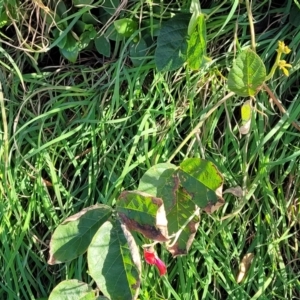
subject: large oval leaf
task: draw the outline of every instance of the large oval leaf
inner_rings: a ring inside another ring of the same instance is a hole
[[[148,47],[144,39],[140,39],[137,44],[133,42],[131,42],[130,47],[130,58],[134,66],[140,66],[143,62],[147,53],[148,49]]]
[[[84,299],[95,300],[97,299],[95,293],[95,291],[85,283],[77,280],[65,280],[58,284],[52,291],[49,297],[49,300],[78,300],[78,299],[82,300]]]
[[[61,224],[57,228],[52,236],[50,243],[50,256],[48,262],[51,265],[72,260],[82,254],[86,251],[94,235],[102,224],[111,216],[112,211],[111,207],[104,205],[98,204],[84,209],[78,213],[68,218]]]
[[[126,229],[125,225],[121,225],[118,221],[114,222],[106,221],[100,228],[95,235],[88,249],[88,265],[90,274],[96,282],[99,288],[104,295],[113,300],[133,299],[137,299],[140,285],[141,260],[137,246],[130,232]]]
[[[111,53],[111,50],[110,41],[103,35],[96,37],[94,41],[95,45],[96,48],[99,53],[107,57],[109,57]]]
[[[139,183],[138,190],[150,194],[154,196],[157,196],[159,192],[164,186],[167,179],[173,174],[177,167],[175,165],[168,163],[161,163],[153,166],[149,169],[147,171],[141,178]]]
[[[158,71],[170,71],[175,70],[181,67],[186,60],[187,44],[187,35],[189,20],[189,15],[179,14],[163,24],[157,41],[157,47],[155,53],[155,61]]]
[[[266,78],[266,69],[264,64],[258,55],[250,49],[248,49],[240,53],[228,75],[228,88],[232,91],[236,93],[237,95],[246,97],[256,95],[260,89]]]

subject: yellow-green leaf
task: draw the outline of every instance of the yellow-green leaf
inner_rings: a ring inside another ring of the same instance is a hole
[[[232,68],[229,73],[228,78],[228,88],[232,91],[236,93],[237,95],[246,97],[249,96],[255,96],[260,89],[266,78],[266,69],[264,64],[258,55],[250,49],[248,49],[239,54],[239,55],[234,63]]]
[[[242,105],[241,109],[241,113],[242,123],[239,129],[240,133],[242,134],[246,134],[248,133],[250,129],[251,123],[252,110],[251,101],[249,100]]]
[[[206,55],[206,26],[204,16],[204,14],[200,14],[197,19],[197,21],[196,25],[192,30],[188,43],[187,59],[187,63],[190,69],[195,70],[199,70],[202,64],[204,56]]]

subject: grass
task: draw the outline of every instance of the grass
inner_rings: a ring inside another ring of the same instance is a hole
[[[289,17],[297,2],[289,1],[283,7],[275,1],[252,1],[252,11],[258,26],[263,26],[263,30],[257,29],[257,51],[269,71],[273,62],[278,40],[284,40],[293,51],[286,59],[294,65],[289,77],[283,77],[278,71],[269,86],[289,111],[283,116],[273,106],[265,92],[260,92],[256,97],[250,133],[242,137],[239,133],[240,106],[245,100],[234,95],[216,109],[212,110],[228,92],[220,73],[226,76],[234,55],[234,32],[241,47],[250,46],[249,26],[245,7],[235,1],[219,4],[212,1],[204,1],[203,6],[211,16],[207,24],[209,48],[208,53],[215,59],[212,65],[198,72],[190,73],[184,69],[167,73],[158,73],[154,67],[153,53],[149,52],[140,67],[133,67],[128,63],[126,47],[113,59],[102,62],[82,59],[91,55],[88,51],[81,53],[82,61],[71,65],[64,61],[58,66],[41,67],[31,65],[32,61],[23,49],[3,44],[0,50],[1,60],[0,79],[3,93],[0,97],[1,114],[0,131],[0,299],[47,299],[52,289],[62,280],[72,277],[89,283],[91,279],[86,272],[86,259],[84,255],[72,263],[53,266],[47,265],[48,245],[52,232],[65,218],[97,202],[113,205],[120,192],[137,188],[139,179],[148,168],[157,163],[167,161],[175,154],[173,162],[177,163],[186,157],[200,157],[213,161],[225,177],[225,188],[240,186],[245,194],[240,198],[224,193],[225,205],[212,215],[202,213],[200,226],[189,255],[174,259],[162,248],[160,255],[168,265],[168,276],[160,278],[153,267],[144,265],[143,278],[139,299],[300,299],[299,240],[300,134],[292,125],[300,116],[299,71],[300,66],[299,29],[290,22]],[[241,284],[236,282],[240,261],[246,253],[254,253],[254,259]],[[151,22],[156,19],[157,9],[169,12],[179,8],[186,9],[189,5],[184,1],[176,1],[173,6],[153,5],[149,13]],[[176,154],[176,149],[201,120],[203,121],[198,130]],[[131,4],[128,9],[145,16],[148,12],[148,7]],[[264,25],[267,17],[273,26]]]

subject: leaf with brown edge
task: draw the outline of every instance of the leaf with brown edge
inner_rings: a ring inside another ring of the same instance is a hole
[[[131,254],[132,259],[135,265],[139,272],[140,274],[142,269],[141,264],[141,259],[138,247],[134,239],[134,238],[130,232],[124,224],[120,224],[122,230],[125,238],[127,240],[128,248]]]
[[[119,220],[105,222],[99,229],[94,236],[93,239],[88,248],[87,255],[89,274],[92,277],[103,294],[110,299],[128,299],[135,300],[138,298],[141,279],[141,260],[138,248],[133,237],[126,227],[119,222]]]
[[[175,243],[173,238],[173,241],[171,244],[167,245],[167,248],[171,254],[175,257],[179,255],[186,255],[192,243],[199,224],[199,214],[194,216],[194,218],[187,223],[189,217],[193,215],[197,209],[197,207],[193,201],[191,196],[187,190],[182,187],[179,176],[176,170],[169,178],[165,180],[164,188],[160,190],[160,196],[164,199],[164,203],[166,212],[166,216],[168,221],[168,232],[169,236],[176,234],[178,234]]]
[[[179,189],[176,194],[176,205],[171,209],[167,215],[168,223],[168,230],[170,234],[176,233],[180,235],[175,237],[175,241],[168,245],[167,246],[168,251],[175,257],[181,255],[186,255],[195,237],[200,221],[200,215],[199,210],[195,204],[191,200],[189,196],[184,189],[180,188]],[[187,218],[188,215],[192,219]]]
[[[123,191],[119,197],[117,203],[116,210],[120,218],[125,225],[130,230],[136,231],[142,233],[146,237],[155,241],[164,242],[168,240],[167,222],[164,205],[162,199],[148,194],[143,192],[137,191]]]
[[[210,214],[214,212],[220,208],[220,207],[224,205],[225,202],[223,198],[219,198],[217,202],[213,204],[212,203],[208,203],[206,207],[202,209],[206,212]]]

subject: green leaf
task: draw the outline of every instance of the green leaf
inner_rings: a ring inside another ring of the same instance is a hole
[[[223,179],[222,175],[217,168],[212,162],[200,159],[201,158],[189,158],[180,163],[180,169],[178,170],[178,174],[181,186],[190,194],[194,203],[202,209],[209,213],[212,213],[225,203],[222,197]]]
[[[125,37],[129,37],[137,30],[138,26],[137,22],[131,19],[127,18],[122,18],[124,19],[121,19],[114,21],[114,25],[116,29],[116,30],[120,35]]]
[[[228,80],[228,88],[232,91],[236,93],[237,95],[246,97],[249,96],[255,96],[260,89],[266,78],[266,69],[263,62],[257,54],[250,49],[248,49],[239,54],[232,68],[229,73]]]
[[[75,32],[78,34],[82,34],[86,29],[86,25],[88,25],[84,22],[80,20],[78,20],[74,26],[75,30]]]
[[[79,48],[75,48],[72,50],[68,50],[64,48],[62,49],[60,49],[61,54],[69,61],[73,63],[75,63],[79,54]]]
[[[218,198],[215,192],[211,189],[206,186],[201,182],[192,176],[185,172],[181,170],[178,170],[177,175],[178,175],[178,179],[181,187],[183,187],[190,195],[195,204],[204,210],[207,205],[214,204],[218,201]]]
[[[98,300],[98,296],[96,299],[95,292],[94,290],[93,292],[89,292],[91,293],[85,295],[85,296],[78,298],[81,300]],[[106,297],[105,299],[107,299]]]
[[[129,230],[137,231],[141,233],[146,237],[150,239],[163,242],[168,240],[167,227],[167,222],[163,203],[162,199],[156,197],[140,191],[123,191],[118,199],[117,203],[116,210],[123,223],[126,225]]]
[[[83,7],[83,6],[92,4],[94,1],[95,0],[73,0],[73,5],[77,7]]]
[[[94,15],[89,12],[88,13],[84,13],[82,16],[82,21],[87,24],[96,25],[94,26],[98,25],[97,19]]]
[[[186,173],[193,177],[210,189],[212,190],[216,190],[222,186],[223,182],[223,177],[217,168],[212,162],[198,158],[188,158],[183,161],[180,165],[180,169]]]
[[[75,25],[75,30],[76,28],[75,32],[79,35],[87,31],[90,32],[95,32],[97,35],[97,32],[94,27],[95,26],[91,24],[87,24],[80,20],[78,20]]]
[[[115,28],[114,24],[111,24],[107,29],[104,34],[105,37],[110,40],[117,41],[122,40],[123,38],[123,36],[117,32],[116,28]]]
[[[92,40],[97,36],[97,32],[94,27],[90,30],[89,31],[89,39]]]
[[[64,48],[64,47],[66,44],[68,39],[68,35],[65,35],[60,41],[57,45],[60,49]],[[58,37],[64,32],[59,30],[60,29],[55,28],[53,31],[54,38],[56,39],[60,38]]]
[[[78,213],[66,219],[63,223],[58,226],[53,235],[50,242],[50,256],[48,262],[50,264],[55,264],[72,260],[85,252],[98,228],[109,218],[112,212],[111,208],[108,206],[98,204],[84,209]]]
[[[222,196],[223,178],[222,176],[214,164],[208,161],[197,158],[190,158],[183,161],[178,169],[172,173],[167,174],[166,178],[160,189],[157,190],[157,197],[163,198],[166,214],[172,209],[172,202],[168,201],[169,196],[175,198],[177,191],[183,188],[190,196],[193,202],[202,209],[210,213],[214,211],[224,203]]]
[[[86,31],[81,34],[78,44],[78,47],[80,51],[87,47],[97,34],[96,30],[92,27],[92,30],[90,31]]]
[[[204,56],[206,55],[206,26],[204,16],[204,14],[201,14],[197,19],[197,23],[194,27],[191,33],[190,38],[188,42],[187,61],[187,63],[190,69],[195,70],[199,70],[202,64]]]
[[[78,49],[78,42],[74,37],[72,33],[72,31],[71,31],[67,33],[67,39],[65,44],[63,48],[64,49],[68,51],[73,51],[77,49]]]
[[[78,43],[78,47],[80,51],[87,47],[92,39],[90,37],[90,32],[86,31],[81,34],[80,39]]]
[[[213,163],[197,158],[190,158],[183,161],[179,168],[174,165],[168,163],[155,165],[146,172],[141,179],[138,189],[163,199],[167,222],[167,227],[169,236],[176,234],[176,239],[170,242],[167,247],[174,257],[178,255],[182,255],[187,253],[194,239],[200,220],[198,207],[210,213],[214,211],[221,206],[224,202],[222,195],[223,177]],[[138,211],[146,209],[140,207],[136,209],[137,205],[133,205],[132,210],[131,217],[135,215]],[[140,224],[138,218],[136,227]],[[149,239],[154,239],[150,235]],[[140,202],[144,203],[141,198]],[[143,221],[145,219],[140,216]]]
[[[66,42],[65,42],[63,47],[60,47],[60,51],[63,56],[68,60],[73,63],[75,63],[77,59],[78,55],[80,51],[80,46],[78,41],[73,37],[72,32],[68,32],[66,36]]]
[[[9,19],[5,11],[0,11],[0,28],[1,28],[8,24],[9,20]]]
[[[130,54],[130,58],[134,66],[140,66],[144,60],[145,55],[146,56],[148,49],[147,45],[144,39],[140,39],[138,43],[137,44],[133,42],[130,45],[130,50],[129,48]]]
[[[173,175],[166,183],[166,190],[172,190],[172,193],[165,197],[164,200],[165,206],[168,207],[167,213],[168,227],[168,232],[170,236],[178,232],[182,227],[183,229],[175,243],[173,243],[167,247],[174,257],[178,255],[186,255],[194,239],[200,220],[199,211],[196,212],[197,207],[193,201],[191,195],[185,189],[178,185],[179,181],[177,177]],[[186,224],[187,220],[195,213],[194,217]]]
[[[63,1],[59,1],[56,7],[56,14],[62,19],[66,17],[67,17],[67,8],[64,2]]]
[[[103,55],[107,57],[110,57],[111,51],[110,43],[108,39],[105,36],[101,35],[94,39],[95,46],[98,52]]]
[[[138,190],[149,194],[154,196],[158,196],[160,190],[163,189],[169,177],[173,174],[177,167],[175,165],[168,163],[161,163],[153,166],[149,169],[147,171],[141,178],[139,183]]]
[[[105,0],[102,5],[103,9],[108,13],[111,15],[113,15],[116,11],[117,9],[120,5],[120,0]]]
[[[189,19],[189,15],[179,14],[163,24],[157,42],[157,47],[155,53],[155,63],[159,71],[170,71],[175,70],[179,68],[183,65],[186,60],[187,48],[187,34]]]
[[[63,299],[70,300],[96,300],[95,291],[85,283],[77,280],[65,280],[58,284],[52,291],[49,297],[49,300],[65,300]]]
[[[107,297],[114,300],[131,299],[137,299],[140,285],[141,260],[137,246],[132,236],[125,226],[116,221],[113,223],[109,221],[103,224],[95,235],[88,249],[88,265],[90,274],[103,294]]]
[[[209,189],[196,179],[178,168],[172,175],[167,178],[162,188],[158,192],[158,196],[162,198],[164,202],[168,224],[168,233],[170,237],[183,227],[183,230],[180,234],[175,244],[172,242],[168,249],[174,257],[178,255],[183,255],[187,253],[193,241],[199,224],[199,214],[197,211],[197,205],[204,208],[211,202],[216,203],[218,198],[214,192]],[[194,213],[194,217],[189,221],[188,220]]]
[[[67,28],[68,26],[68,21],[64,19],[68,17],[68,11],[66,6],[64,2],[62,1],[61,1],[57,4],[56,9],[54,16],[55,22],[59,21],[59,24],[55,25],[61,30],[63,30]],[[52,18],[50,22],[53,23],[53,19]]]

